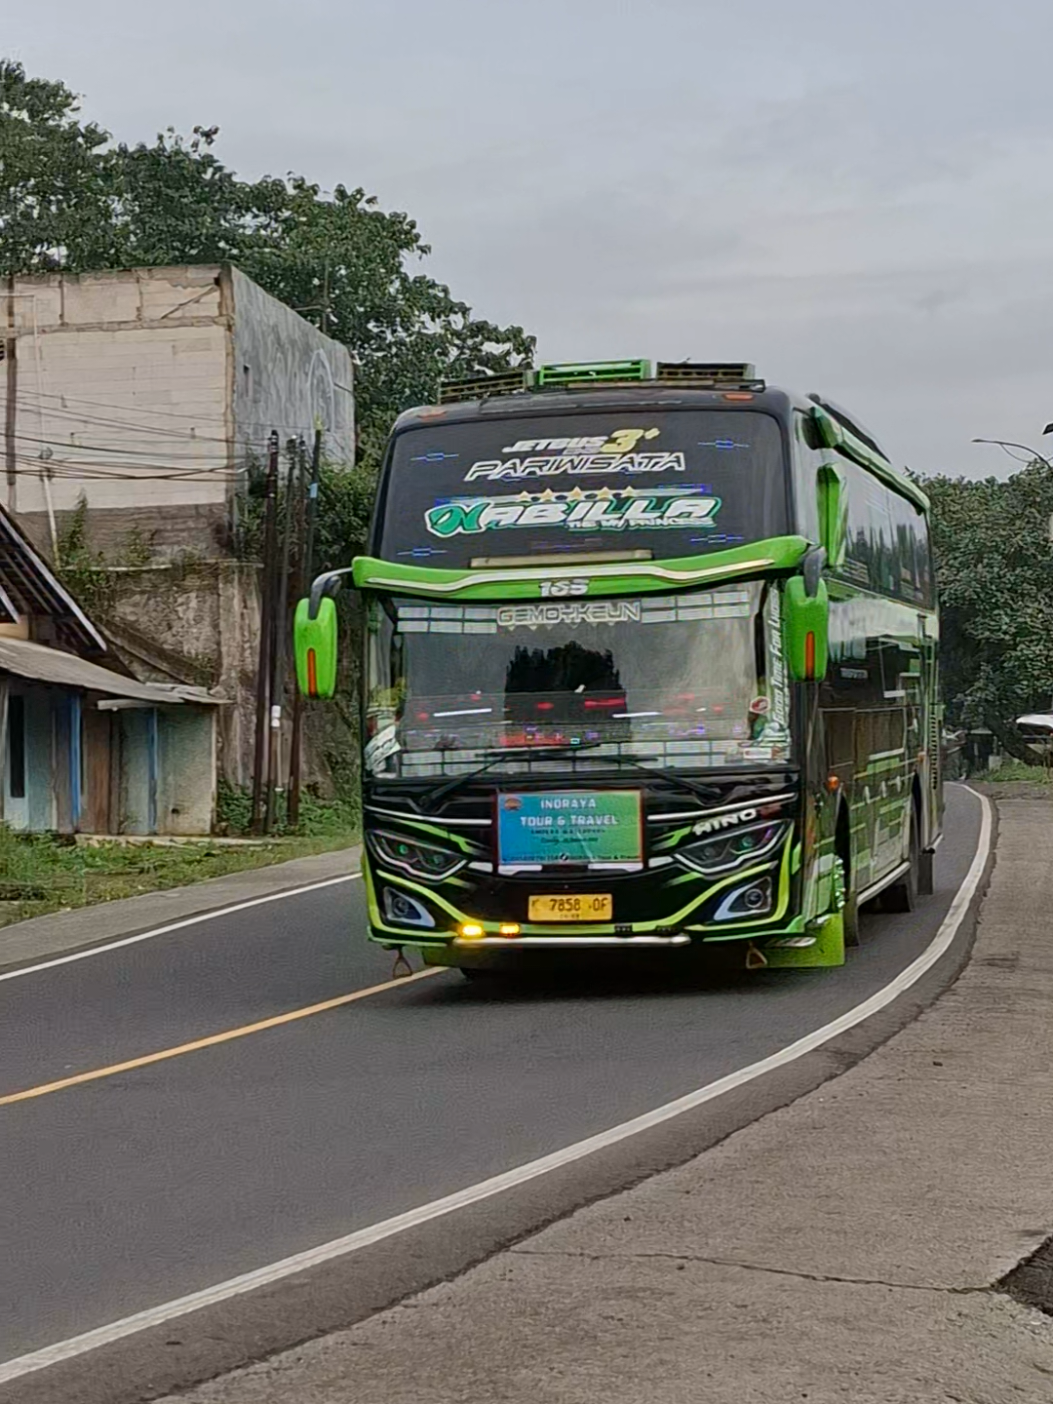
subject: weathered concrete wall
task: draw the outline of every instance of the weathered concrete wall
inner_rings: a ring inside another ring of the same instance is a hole
[[[326,454],[335,461],[351,463],[353,456],[352,362],[348,352],[233,268],[204,265],[27,277],[16,280],[13,296],[0,291],[1,321],[13,320],[17,370],[16,421],[17,476],[13,485],[0,472],[0,501],[15,512],[38,545],[53,549],[51,518],[60,530],[84,494],[94,547],[117,555],[133,530],[161,557],[188,550],[211,558],[229,554],[231,504],[250,462],[264,459],[269,432],[311,440],[317,423],[326,430]],[[0,401],[4,400],[11,362],[0,360]]]
[[[255,723],[254,719],[255,687],[260,620],[258,566],[218,559],[187,566],[176,563],[114,573],[115,591],[111,612],[115,627],[114,642],[120,655],[142,681],[179,681],[217,688],[230,703],[217,709],[219,772],[233,786],[251,784]]]
[[[57,274],[18,279],[10,304],[17,341],[16,442],[20,472],[13,490],[4,478],[2,489],[6,506],[46,522],[48,506],[44,475],[50,471],[51,506],[57,514],[71,511],[84,491],[91,509],[114,514],[148,510],[156,526],[159,513],[207,505],[222,512],[228,496],[234,445],[230,389],[229,310],[223,305],[218,266],[128,270],[75,275]],[[0,398],[5,394],[9,362],[0,363]]]
[[[255,452],[274,428],[282,440],[302,435],[309,444],[317,426],[324,428],[324,452],[332,461],[350,466],[354,456],[353,365],[347,348],[329,338],[287,306],[270,296],[237,269],[230,269],[234,333],[234,417],[237,439],[242,452]]]
[[[119,826],[122,833],[143,835],[149,833],[149,741],[148,736],[149,714],[146,709],[130,709],[120,713],[120,745]]]
[[[157,832],[176,835],[207,834],[211,831],[215,806],[214,778],[215,774],[215,721],[212,709],[185,706],[159,710],[159,757],[157,793]]]
[[[52,708],[54,699],[62,694],[19,678],[8,679],[12,695],[24,698],[25,787],[22,797],[12,797],[10,789],[10,776],[5,765],[3,778],[4,800],[3,821],[17,831],[31,830],[38,831],[52,828],[55,822],[53,732]]]
[[[211,558],[226,555],[230,543],[231,515],[229,502],[169,505],[162,510],[150,506],[136,505],[120,508],[90,508],[89,519],[91,548],[117,564],[126,557],[131,543],[148,545],[155,559],[169,559],[188,553]],[[19,513],[19,526],[46,557],[53,560],[55,555],[49,518],[46,512]],[[59,540],[73,518],[74,511],[55,511],[55,522]]]
[[[53,732],[53,709],[64,701],[62,694],[47,688],[30,685],[25,688],[27,700],[25,717],[26,721],[27,791],[28,803],[27,823],[31,830],[38,831],[54,827],[57,821],[55,798],[55,774],[56,762]]]

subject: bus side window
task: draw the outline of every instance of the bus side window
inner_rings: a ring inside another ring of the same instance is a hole
[[[874,499],[874,489],[880,486],[864,469],[846,459],[839,461],[838,466],[846,485],[848,507],[845,560],[840,572],[847,580],[863,588],[877,591],[881,591],[881,516]]]
[[[936,604],[935,591],[935,573],[933,564],[928,520],[924,513],[916,512],[915,534],[918,590],[918,602],[928,608],[934,608]]]
[[[909,500],[897,493],[890,493],[893,515],[893,525],[896,533],[898,561],[898,585],[896,593],[906,601],[923,605],[930,603],[931,584],[928,563],[928,547],[927,524],[924,516]]]

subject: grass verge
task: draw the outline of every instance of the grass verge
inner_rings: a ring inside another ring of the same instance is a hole
[[[310,831],[273,840],[261,846],[224,846],[208,840],[172,846],[110,843],[82,847],[59,835],[17,835],[0,825],[0,927],[42,914],[131,897],[349,846],[358,840],[358,831],[345,812],[315,816],[315,821],[304,826]]]
[[[1033,785],[1049,786],[1051,781],[1051,773],[1048,766],[1032,766],[1017,760],[1009,760],[1003,762],[998,768],[975,774],[973,781],[986,784],[999,784],[1023,782]]]

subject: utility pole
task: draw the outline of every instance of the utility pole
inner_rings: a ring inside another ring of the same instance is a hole
[[[268,762],[268,744],[274,598],[273,579],[276,550],[278,473],[279,469],[279,444],[277,431],[269,435],[265,493],[263,557],[260,586],[261,596],[260,631],[256,686],[255,745],[252,808],[252,828],[255,833],[262,833],[265,820],[266,775]]]
[[[17,342],[15,323],[15,276],[12,272],[7,279],[7,335],[4,346],[6,394],[5,399],[5,458],[7,493],[6,503],[8,510],[14,513],[17,509],[17,471],[16,442],[18,377]]]
[[[276,574],[273,611],[270,698],[270,731],[268,755],[265,821],[265,832],[270,833],[275,823],[277,794],[281,780],[281,731],[287,667],[288,605],[289,564],[293,514],[291,497],[295,473],[303,442],[290,439],[287,443],[288,464],[284,498],[284,518],[281,552]]]
[[[300,600],[307,592],[312,581],[314,515],[317,499],[322,439],[322,429],[315,430],[310,473],[310,483],[306,493],[307,481],[306,455],[302,456],[297,509],[297,550],[296,599]],[[288,804],[290,825],[298,825],[300,813],[302,762],[303,701],[298,687],[294,690]]]

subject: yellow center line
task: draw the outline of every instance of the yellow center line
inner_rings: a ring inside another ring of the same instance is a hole
[[[433,967],[402,977],[250,1024],[204,1037],[194,1041],[13,1093],[0,1096],[0,1107],[32,1099],[143,1067],[245,1037],[297,1021],[442,973],[441,967]]]

